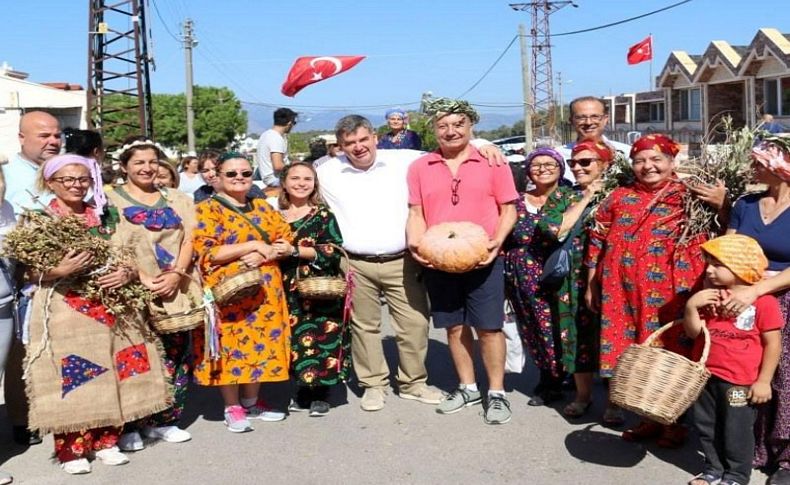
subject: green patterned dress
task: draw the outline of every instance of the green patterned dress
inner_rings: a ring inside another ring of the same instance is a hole
[[[583,263],[584,253],[588,240],[587,231],[583,230],[574,240],[572,246],[572,257],[570,274],[562,284],[553,300],[552,316],[559,329],[562,365],[567,373],[594,372],[598,370],[600,323],[597,315],[588,310],[584,302],[584,296],[587,285],[587,270]],[[572,188],[560,187],[551,194],[542,208],[543,217],[538,223],[536,231],[542,233],[541,237],[559,242],[557,237],[565,211],[582,198],[581,192]]]
[[[335,276],[339,274],[341,253],[331,245],[342,246],[342,236],[335,217],[327,207],[322,205],[312,209],[307,216],[290,223],[294,238],[294,246],[315,248],[317,255],[314,261],[294,258],[283,259],[281,266],[289,313],[292,336],[291,351],[291,371],[298,386],[307,387],[330,386],[343,381],[347,378],[351,363],[349,326],[343,324],[343,299],[327,301],[303,299],[297,290],[297,270],[300,278],[315,276]]]

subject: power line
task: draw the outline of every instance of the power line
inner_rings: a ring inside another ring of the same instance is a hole
[[[619,21],[595,27],[574,31],[567,32],[556,34],[551,34],[551,37],[565,36],[594,31],[626,23],[662,12],[690,2],[693,0],[684,0],[663,8],[640,15]]]
[[[510,42],[495,61],[473,85],[457,97],[462,98],[463,97],[474,89],[482,82],[505,55],[515,42],[518,38],[518,34],[512,38]]]
[[[160,12],[155,0],[151,0],[152,5],[153,4],[156,14],[166,31],[174,40],[180,44],[181,40],[172,32],[163,18]]]

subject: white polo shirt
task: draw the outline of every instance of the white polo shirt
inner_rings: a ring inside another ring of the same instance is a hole
[[[408,197],[407,174],[410,164],[424,153],[412,150],[378,149],[374,163],[365,171],[354,167],[344,155],[326,160],[316,166],[322,196],[336,216],[343,237],[344,247],[349,252],[365,255],[375,255],[396,253],[407,249],[405,229],[408,216]]]

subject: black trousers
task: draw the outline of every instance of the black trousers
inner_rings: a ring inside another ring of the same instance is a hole
[[[699,434],[701,445],[705,458],[704,473],[708,473],[746,485],[750,478],[755,445],[753,427],[757,411],[751,405],[733,406],[728,397],[728,390],[737,386],[712,375],[693,408],[695,424]],[[748,386],[743,390],[748,393]]]

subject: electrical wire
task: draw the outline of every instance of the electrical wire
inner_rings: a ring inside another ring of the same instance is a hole
[[[556,37],[572,35],[594,31],[622,24],[646,17],[671,9],[690,2],[693,0],[684,0],[679,2],[678,2],[654,11],[619,21],[606,24],[600,26],[573,31],[556,34],[550,34],[551,37]]]
[[[461,94],[456,97],[459,98],[463,98],[467,94],[476,88],[488,75],[506,54],[515,42],[519,37],[518,35],[515,35],[510,42],[495,61],[473,85]]]
[[[156,0],[151,0],[151,2],[157,15],[157,16],[168,34],[177,42],[180,44],[182,41],[172,32],[163,18],[157,5]]]

